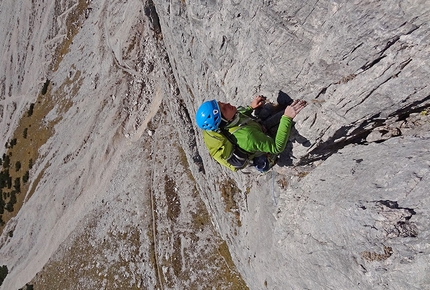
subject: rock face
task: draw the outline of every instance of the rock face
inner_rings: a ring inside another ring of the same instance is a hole
[[[27,128],[29,138],[18,138],[16,147],[35,147],[28,186],[20,211],[6,223],[0,241],[0,267],[7,266],[8,272],[1,289],[19,289],[27,283],[37,288],[180,289],[216,288],[225,289],[430,289],[430,211],[429,207],[430,135],[430,5],[425,1],[311,1],[155,1],[101,1],[56,1],[54,5],[32,2],[31,9],[18,2],[0,4],[3,45],[1,49],[0,98],[1,141],[4,145]],[[195,111],[204,100],[213,99],[246,106],[256,94],[263,94],[273,103],[301,98],[310,103],[297,118],[291,138],[278,166],[263,176],[249,168],[237,173],[229,172],[210,159],[194,121]],[[33,120],[25,115],[30,104],[34,105]],[[2,153],[15,153],[4,147]]]
[[[297,118],[296,131],[289,145],[291,151],[283,155],[284,164],[296,163],[295,169],[283,167],[268,177],[232,175],[244,192],[250,186],[247,205],[241,214],[242,224],[235,236],[230,229],[220,226],[220,230],[231,242],[240,269],[252,289],[404,289],[409,287],[421,289],[430,287],[428,230],[429,224],[428,195],[425,189],[429,184],[429,119],[427,109],[430,103],[430,89],[428,85],[430,46],[430,7],[426,1],[393,1],[386,3],[359,1],[315,1],[304,3],[293,1],[232,1],[180,1],[173,3],[155,3],[160,20],[163,36],[181,93],[191,116],[204,100],[213,99],[247,105],[255,94],[264,94],[275,103],[279,94],[307,100],[310,104]],[[198,148],[203,160],[205,175],[201,177],[210,184],[221,174],[219,166],[209,159],[201,140],[197,137]],[[224,214],[221,200],[214,194],[208,197],[218,220]],[[275,206],[271,204],[272,194],[277,198]]]
[[[253,4],[248,1],[236,1],[233,5],[215,1],[206,1],[199,4],[180,2],[173,4],[158,5],[164,39],[176,73],[181,92],[188,92],[183,98],[195,109],[202,100],[213,98],[239,103],[247,103],[253,94],[265,94],[275,102],[279,89],[294,98],[305,98],[311,105],[307,114],[303,114],[297,122],[297,130],[313,143],[311,148],[294,148],[298,159],[320,159],[340,147],[363,140],[374,128],[393,123],[415,111],[421,111],[429,102],[429,93],[427,82],[422,78],[428,74],[428,30],[429,8],[423,0],[409,3],[392,2],[388,4],[357,2],[314,1],[310,4],[296,4],[293,0],[275,4],[268,2]]]

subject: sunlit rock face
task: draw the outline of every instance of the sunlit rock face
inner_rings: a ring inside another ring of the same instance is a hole
[[[248,105],[254,95],[263,94],[276,104],[280,96],[283,100],[302,98],[310,103],[296,119],[295,129],[280,164],[273,172],[264,176],[227,173],[210,158],[197,134],[197,146],[203,161],[205,175],[195,174],[204,178],[203,188],[209,187],[206,183],[215,183],[208,198],[218,222],[225,216],[223,199],[219,198],[219,176],[232,176],[243,195],[238,199],[242,227],[234,230],[220,223],[220,231],[229,239],[239,267],[250,287],[254,289],[312,289],[429,288],[428,261],[429,198],[425,189],[429,184],[429,115],[430,89],[428,85],[430,46],[430,7],[426,1],[393,1],[389,3],[358,1],[317,1],[302,3],[295,1],[178,1],[174,3],[155,2],[163,37],[181,94],[191,117],[203,100],[216,99],[242,105]],[[196,170],[203,165],[195,161]]]
[[[36,289],[132,289],[425,289],[430,287],[429,207],[430,135],[430,5],[425,1],[316,1],[303,3],[296,1],[137,1],[62,1],[56,3],[4,1],[0,4],[1,21],[0,113],[2,154],[10,155],[9,173],[23,181],[12,213],[6,217],[0,241],[0,267],[9,269],[0,289],[18,289],[31,284]],[[272,171],[262,175],[250,167],[233,174],[210,158],[193,117],[202,101],[213,99],[245,106],[260,93],[272,103],[288,104],[293,99],[305,99],[309,105],[297,116],[287,148]],[[10,188],[4,199],[10,202]]]

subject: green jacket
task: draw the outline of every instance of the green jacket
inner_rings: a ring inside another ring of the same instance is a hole
[[[252,154],[259,153],[259,152],[264,153],[278,154],[285,150],[293,122],[291,118],[282,115],[275,138],[273,138],[265,134],[261,125],[257,122],[253,120],[245,121],[250,118],[249,115],[252,111],[251,107],[246,108],[238,108],[240,115],[240,119],[239,124],[243,124],[239,130],[228,130],[236,137],[238,146],[244,150]]]

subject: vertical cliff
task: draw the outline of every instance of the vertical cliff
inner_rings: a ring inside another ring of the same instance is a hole
[[[197,132],[195,142],[203,160],[204,174],[196,170],[202,166],[198,162],[191,168],[212,209],[220,231],[230,242],[232,251],[248,285],[254,289],[344,289],[427,288],[430,284],[428,273],[428,195],[425,188],[429,183],[429,118],[430,90],[428,86],[430,46],[429,31],[430,7],[426,1],[392,1],[387,3],[362,1],[314,1],[303,3],[295,1],[178,1],[167,3],[155,2],[164,40],[181,94],[190,117],[204,100],[213,99],[239,104],[249,104],[255,94],[263,94],[275,103],[279,95],[305,99],[310,104],[298,117],[287,151],[282,155],[281,165],[296,165],[278,167],[266,176],[255,174],[231,174],[210,160]],[[226,199],[222,183],[230,178],[238,189],[236,199],[242,225],[233,229],[224,223]]]
[[[4,1],[0,4],[1,37],[0,104],[2,176],[12,176],[2,183],[3,221],[0,242],[0,268],[5,278],[1,289],[19,289],[28,284],[37,289],[207,289],[425,289],[430,287],[429,197],[430,78],[430,5],[425,1],[297,1],[156,1],[34,1],[27,3]],[[216,99],[246,106],[258,93],[273,101],[303,98],[310,103],[298,117],[286,150],[275,168],[264,176],[249,168],[233,174],[210,159],[193,118],[198,107],[205,100]]]

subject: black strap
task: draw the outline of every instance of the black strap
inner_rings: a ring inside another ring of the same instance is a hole
[[[219,128],[220,133],[226,137],[234,146],[234,147],[238,149],[247,155],[251,155],[251,153],[243,149],[237,144],[237,140],[236,137],[227,130],[224,128]]]
[[[237,144],[237,140],[235,136],[234,137],[234,132],[240,130],[243,126],[247,125],[249,121],[254,121],[258,122],[258,118],[254,117],[251,113],[247,114],[241,112],[237,112],[247,117],[247,119],[236,126],[238,127],[238,128],[234,130],[233,134],[229,132],[229,130],[223,126],[219,127],[218,132],[225,136],[234,146],[234,148],[242,152],[240,153],[246,154],[247,157],[253,154],[243,149]]]

